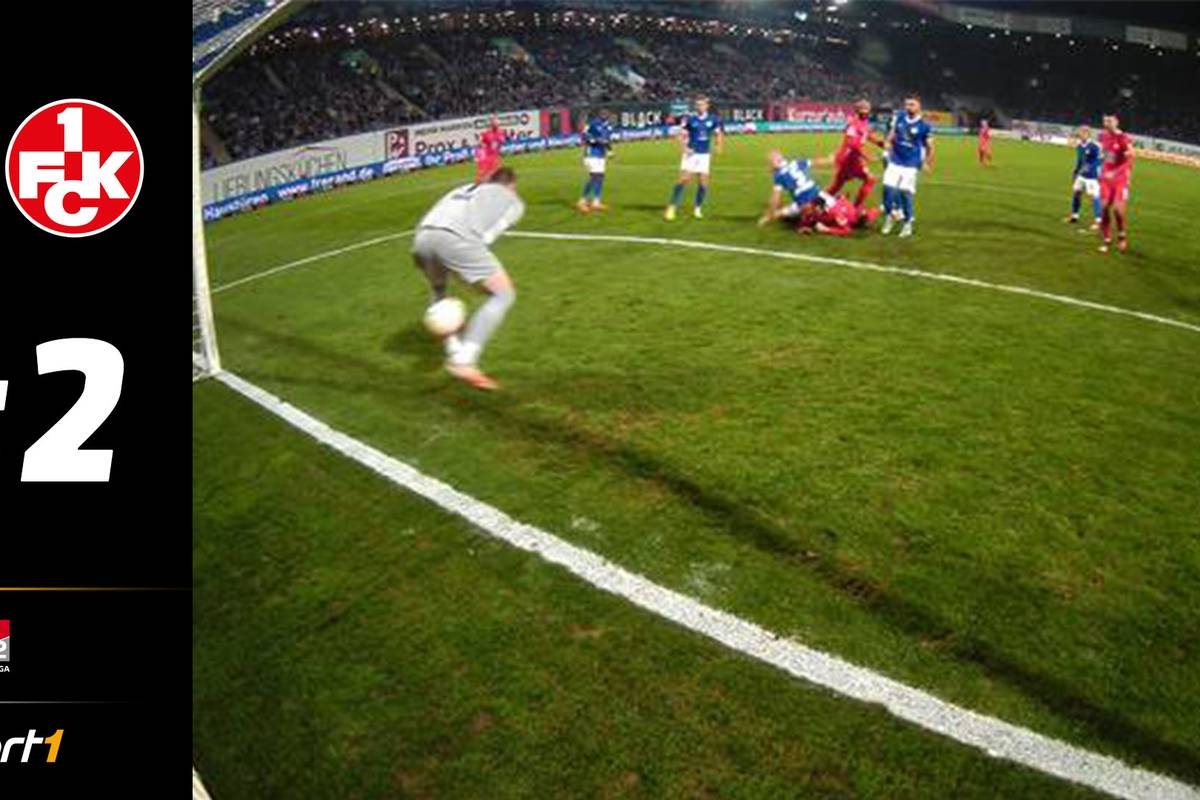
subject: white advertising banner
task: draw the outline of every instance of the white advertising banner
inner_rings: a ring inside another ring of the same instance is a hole
[[[487,114],[474,117],[435,121],[388,130],[384,136],[384,145],[388,159],[434,155],[460,148],[477,146],[481,133],[488,127],[490,118]],[[512,138],[530,138],[541,136],[540,112],[535,109],[497,114],[500,127]]]
[[[366,133],[316,143],[239,161],[206,170],[202,175],[202,199],[204,204],[220,202],[230,198],[261,191],[271,187],[380,162],[384,160],[384,139],[381,133]]]
[[[1038,33],[1047,34],[1070,35],[1072,31],[1070,18],[1037,16],[1034,19],[1035,28]]]
[[[1146,27],[1132,26],[1126,26],[1126,37],[1128,42],[1151,46],[1182,50],[1187,50],[1187,34],[1172,31]]]
[[[1008,13],[963,5],[949,5],[946,9],[948,17],[963,24],[976,25],[983,27],[1003,29],[1011,29],[1013,16]]]

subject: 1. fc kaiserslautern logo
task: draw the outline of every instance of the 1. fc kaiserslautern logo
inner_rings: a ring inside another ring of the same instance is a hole
[[[134,204],[142,186],[143,160],[139,142],[132,129],[120,115],[103,104],[81,99],[69,99],[52,102],[31,113],[14,133],[7,151],[5,172],[10,196],[27,219],[43,230],[63,237],[80,237],[98,234],[120,221]]]
[[[0,664],[7,664],[10,657],[10,621],[5,619],[0,619]]]

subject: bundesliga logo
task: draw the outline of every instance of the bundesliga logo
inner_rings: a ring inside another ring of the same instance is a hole
[[[136,135],[122,117],[106,106],[89,100],[70,99],[56,101],[41,107],[24,120],[11,139],[6,158],[6,177],[10,195],[28,220],[47,232],[66,237],[82,237],[100,233],[118,222],[131,208],[140,191],[143,175],[143,158]]]
[[[0,619],[0,671],[7,671],[6,665],[10,658],[10,621],[5,619]]]

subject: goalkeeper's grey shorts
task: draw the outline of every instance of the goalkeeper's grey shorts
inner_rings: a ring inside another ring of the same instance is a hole
[[[432,283],[436,282],[449,269],[467,283],[474,284],[484,280],[502,268],[501,263],[482,241],[465,238],[449,230],[438,228],[418,228],[412,243],[412,254],[416,267],[424,271]]]

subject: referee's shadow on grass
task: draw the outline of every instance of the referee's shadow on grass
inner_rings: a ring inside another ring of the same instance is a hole
[[[785,560],[821,580],[828,587],[916,642],[932,642],[943,656],[979,667],[991,680],[1013,688],[1063,718],[1074,722],[1114,749],[1136,755],[1147,766],[1168,771],[1185,780],[1200,781],[1200,756],[1091,701],[1061,679],[1037,673],[987,642],[957,630],[934,613],[843,564],[828,552],[828,540],[838,538],[837,530],[787,527],[777,524],[752,505],[728,496],[716,487],[705,486],[652,454],[567,419],[548,419],[531,409],[523,398],[507,391],[485,397],[448,382],[429,383],[423,395],[446,397],[460,414],[477,418],[503,435],[575,451],[582,462],[641,480],[654,481],[680,501],[706,515],[716,528],[756,549]],[[412,392],[413,370],[405,365],[390,369],[374,361],[329,349],[309,338],[287,334],[239,318],[222,318],[221,328],[263,341],[287,365],[289,350],[305,360],[299,369],[240,371],[250,381],[320,386],[350,393],[396,397],[397,385],[407,384]],[[418,324],[394,333],[383,346],[392,353],[415,354],[419,368],[441,364],[440,351]]]

